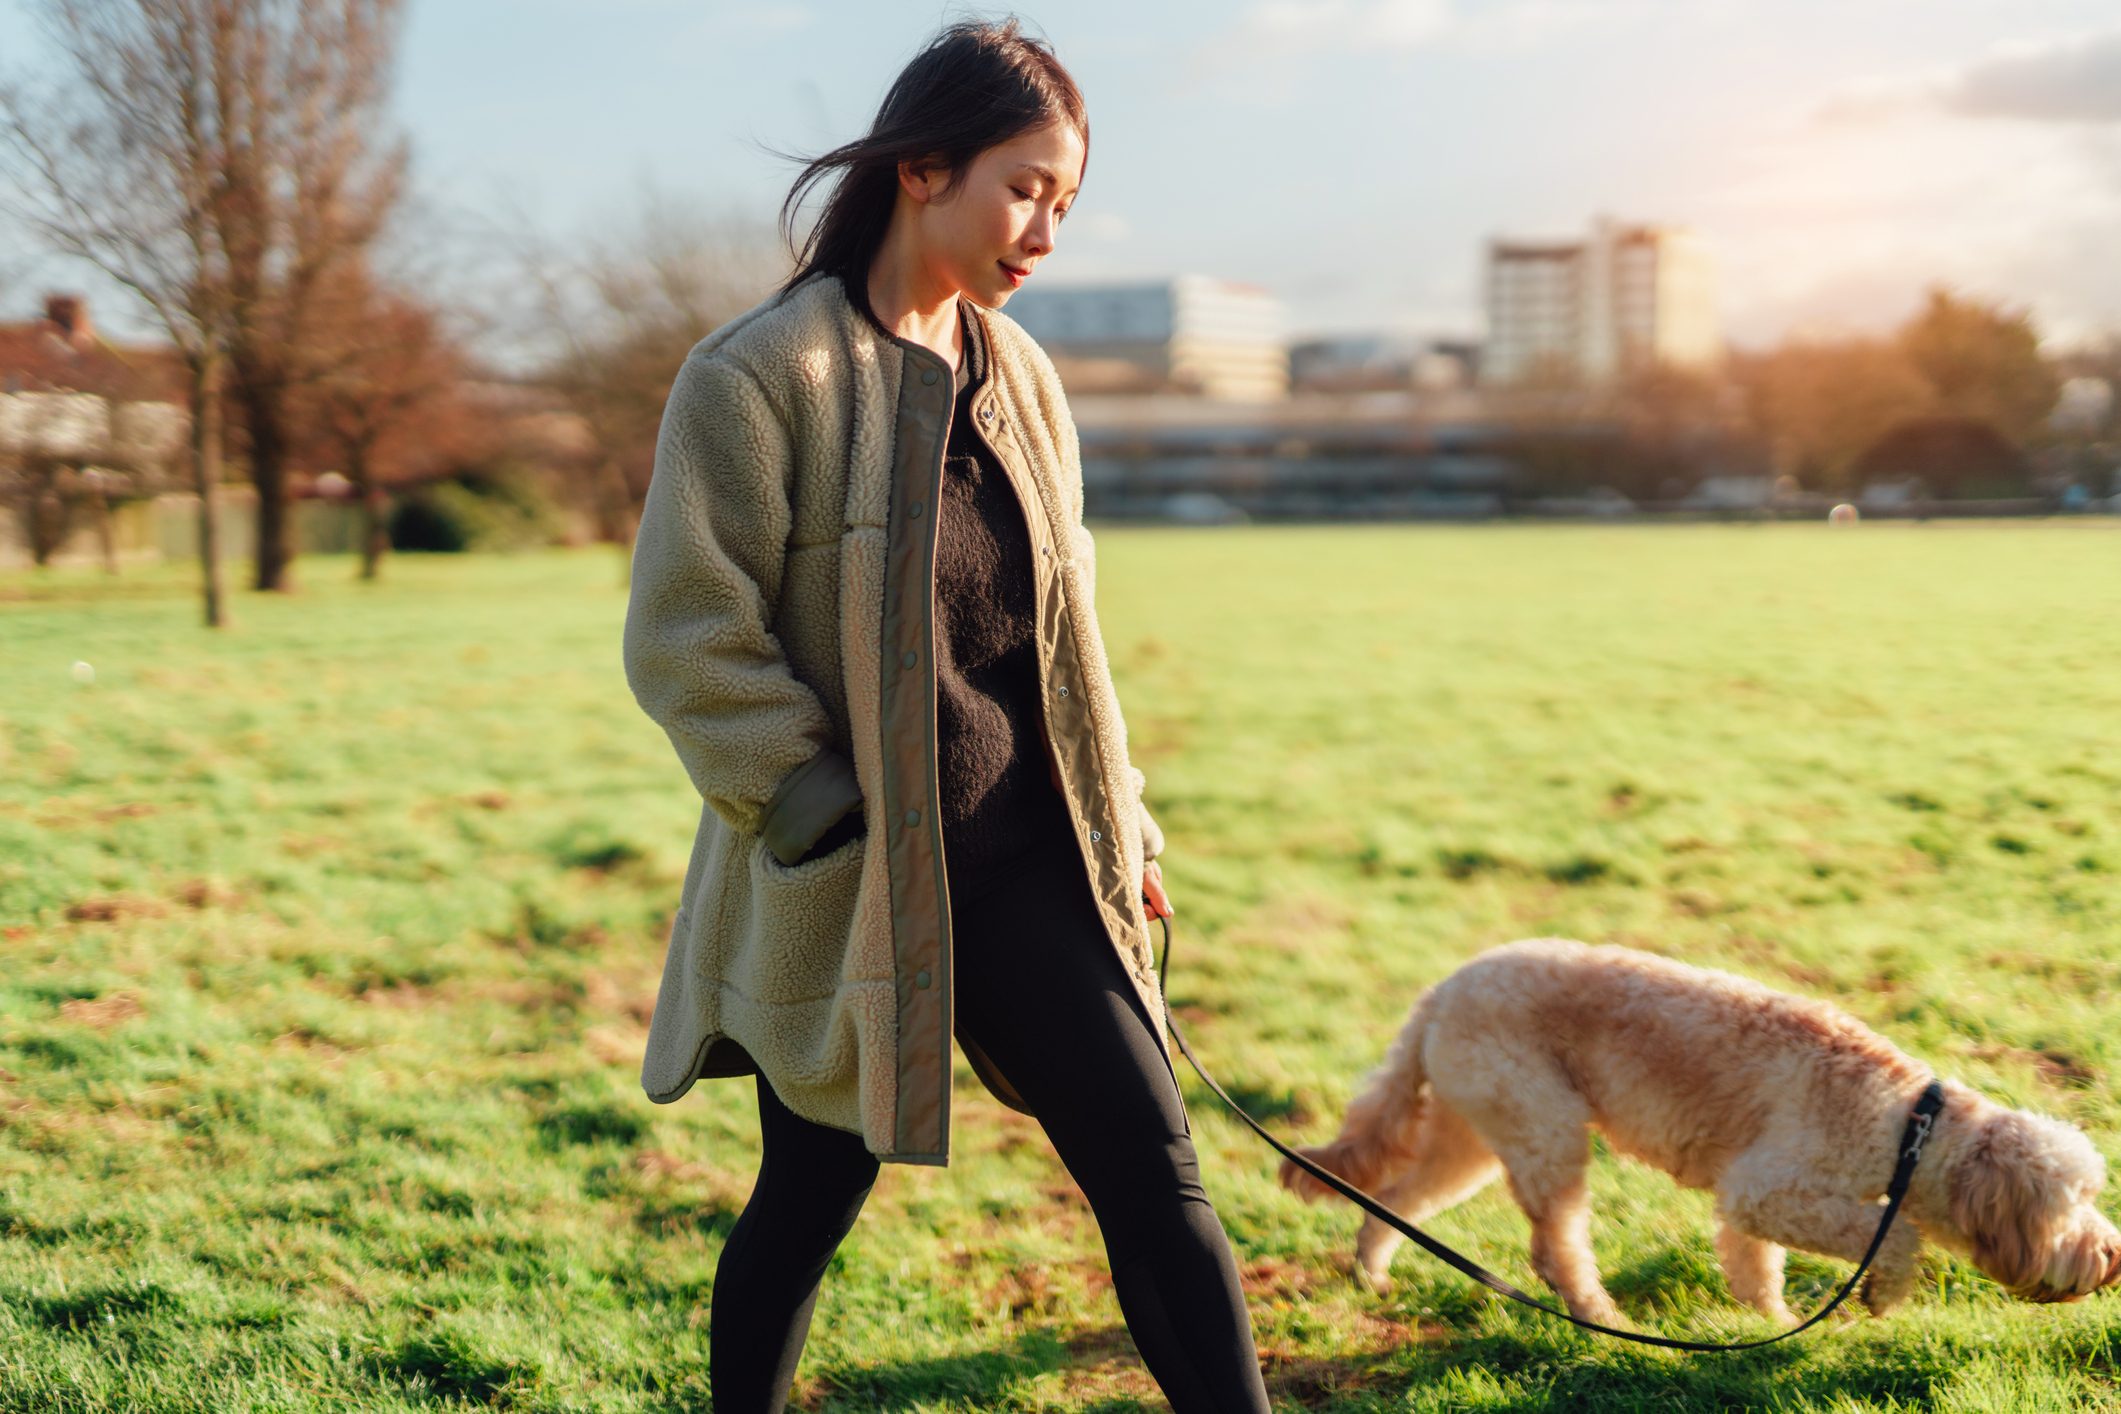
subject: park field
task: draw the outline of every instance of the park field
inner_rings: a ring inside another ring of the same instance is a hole
[[[664,736],[634,705],[619,664],[623,562],[608,549],[503,557],[398,557],[367,587],[345,559],[304,559],[293,596],[234,595],[229,630],[202,630],[187,567],[0,576],[0,1411],[706,1411],[708,1302],[718,1249],[747,1196],[759,1153],[750,1082],[709,1081],[667,1108],[640,1094],[637,1064],[699,802]],[[1629,943],[1835,1001],[1944,1074],[2081,1125],[2111,1159],[2121,1139],[2121,524],[1417,527],[1101,531],[1099,607],[1138,762],[1169,840],[1172,1005],[1200,1057],[1282,1135],[1321,1140],[1424,986],[1487,945],[1542,933]],[[2121,1408],[2121,1295],[2032,1307],[1933,1249],[1913,1302],[1885,1321],[1849,1314],[1764,1353],[1690,1356],[1619,1344],[1512,1307],[1408,1246],[1382,1299],[1349,1276],[1356,1210],[1303,1204],[1275,1186],[1273,1157],[1182,1066],[1206,1183],[1236,1249],[1277,1410],[2046,1411]],[[1118,1411],[1164,1408],[1126,1336],[1092,1217],[1034,1123],[993,1103],[960,1059],[952,1166],[888,1167],[826,1281],[796,1392],[804,1411]],[[1645,1329],[1719,1339],[1769,1333],[1723,1289],[1706,1198],[1603,1152],[1594,1163],[1596,1253],[1617,1301]],[[1430,1228],[1527,1286],[1524,1221],[1497,1186]],[[1790,1304],[1810,1311],[1848,1268],[1793,1253]]]

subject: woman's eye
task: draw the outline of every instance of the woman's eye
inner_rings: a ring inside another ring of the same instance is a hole
[[[1025,200],[1029,200],[1033,199],[1031,193],[1025,191],[1020,188],[1011,188],[1018,197]]]

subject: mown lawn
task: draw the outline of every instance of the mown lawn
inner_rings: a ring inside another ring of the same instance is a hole
[[[200,630],[186,568],[0,577],[0,1410],[706,1410],[706,1323],[716,1252],[746,1198],[758,1155],[749,1083],[707,1082],[668,1108],[640,1095],[637,1062],[698,801],[662,734],[636,710],[619,669],[619,562],[596,551],[502,558],[401,558],[364,589],[345,560],[304,560],[296,596],[236,595],[232,630]],[[1103,532],[1100,605],[1139,760],[1170,841],[1174,1004],[1202,1058],[1287,1136],[1321,1139],[1423,985],[1487,944],[1540,933],[1628,942],[1834,999],[1949,1075],[2077,1123],[2121,1155],[2113,1082],[2121,1041],[2121,526],[1345,528]],[[1852,1317],[1762,1354],[1690,1357],[1618,1345],[1512,1309],[1408,1247],[1382,1300],[1346,1275],[1358,1214],[1282,1194],[1268,1152],[1196,1083],[1187,1087],[1209,1187],[1239,1253],[1276,1407],[1291,1410],[2055,1410],[2118,1407],[2116,1299],[2045,1308],[2014,1304],[1971,1269],[1934,1255],[1916,1301],[1886,1322]],[[807,1411],[1162,1409],[1126,1338],[1092,1218],[1034,1124],[993,1104],[961,1061],[952,1167],[889,1167],[826,1283],[797,1390]],[[1724,1293],[1703,1196],[1602,1155],[1595,1241],[1611,1289],[1634,1320],[1664,1332],[1743,1337],[1766,1329]],[[1497,1188],[1432,1224],[1438,1233],[1528,1285],[1522,1218]],[[1794,1256],[1791,1304],[1809,1310],[1846,1267]]]

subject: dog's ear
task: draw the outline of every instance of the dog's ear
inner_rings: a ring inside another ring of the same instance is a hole
[[[2048,1130],[2053,1124],[2016,1111],[2003,1111],[1987,1119],[1972,1138],[1950,1178],[1950,1217],[1971,1247],[1977,1266],[2004,1286],[2023,1295],[2040,1288],[2062,1224],[2074,1204],[2072,1157]]]

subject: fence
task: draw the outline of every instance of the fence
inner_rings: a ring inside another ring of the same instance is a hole
[[[171,493],[114,507],[110,516],[114,554],[121,565],[195,559],[198,554],[199,532],[198,497],[187,493]],[[359,506],[346,502],[303,499],[291,507],[296,552],[306,554],[352,553],[361,547],[362,518]],[[216,517],[221,555],[228,560],[252,558],[256,543],[256,491],[247,485],[221,486],[216,497]],[[76,513],[67,536],[51,559],[54,564],[100,564],[104,556],[92,515]],[[18,516],[0,516],[0,568],[25,568],[33,563],[30,542]]]

